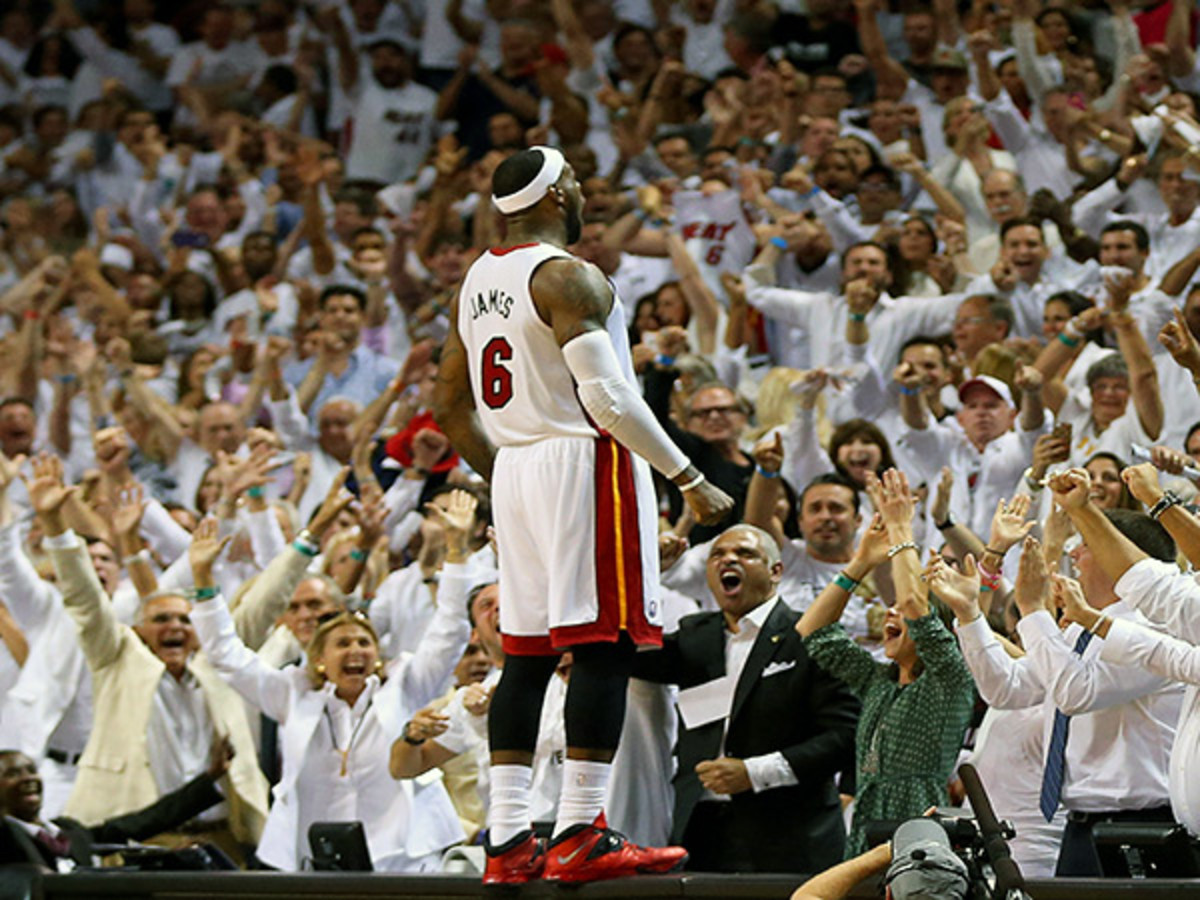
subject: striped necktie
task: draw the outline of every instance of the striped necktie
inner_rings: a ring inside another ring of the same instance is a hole
[[[1070,717],[1056,708],[1043,776],[1040,797],[1040,809],[1047,822],[1051,822],[1059,804],[1065,769],[1065,753],[1068,735]],[[1079,636],[1074,647],[1074,652],[1081,656],[1094,634],[1084,630]]]

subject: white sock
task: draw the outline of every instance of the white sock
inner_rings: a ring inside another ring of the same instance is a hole
[[[611,771],[611,763],[573,759],[567,758],[563,767],[563,785],[558,808],[554,832],[555,837],[574,824],[591,824],[602,811]]]
[[[521,832],[531,828],[530,799],[532,775],[531,766],[503,764],[490,766],[489,772],[490,784],[490,801],[488,815],[488,843],[494,847],[507,842]]]

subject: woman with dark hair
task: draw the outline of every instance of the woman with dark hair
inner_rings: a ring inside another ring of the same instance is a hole
[[[19,94],[27,109],[31,110],[47,105],[53,105],[68,108],[70,99],[71,83],[82,60],[69,40],[62,33],[50,32],[40,37],[31,48],[25,62],[19,86]]]
[[[822,443],[818,436],[816,409],[818,396],[831,377],[820,369],[805,373],[793,389],[796,396],[796,414],[782,432],[784,455],[784,476],[798,491],[819,475],[835,471],[862,490],[866,488],[869,478],[896,466],[889,441],[880,428],[866,419],[857,418],[840,423],[831,434],[828,453],[822,452]]]
[[[907,218],[902,225],[896,244],[897,252],[895,286],[891,292],[896,296],[939,296],[945,293],[943,286],[929,271],[930,261],[937,255],[939,242],[933,227],[923,216],[914,215]]]
[[[1084,466],[1091,477],[1091,499],[1101,510],[1116,509],[1123,509],[1141,512],[1144,508],[1133,496],[1120,475],[1126,465],[1117,455],[1110,452],[1102,451],[1094,454],[1088,459]]]
[[[204,276],[191,270],[185,270],[167,279],[163,287],[168,297],[168,321],[158,328],[158,332],[167,339],[170,353],[178,354],[191,352],[206,344],[218,344],[222,336],[215,332],[212,319],[217,305],[216,287]]]
[[[1042,371],[1047,383],[1062,381],[1068,392],[1084,394],[1087,390],[1086,375],[1090,366],[1111,351],[1102,346],[1103,331],[1093,326],[1098,318],[1093,301],[1076,291],[1068,290],[1052,294],[1044,303],[1042,332],[1047,345],[1034,365]],[[1052,372],[1045,366],[1049,358],[1062,358],[1065,350],[1065,358]]]
[[[844,681],[864,704],[857,731],[855,807],[845,853],[850,858],[866,849],[866,823],[872,820],[909,818],[948,801],[947,787],[974,704],[974,683],[953,635],[930,605],[929,586],[922,572],[920,552],[913,538],[914,505],[906,478],[893,469],[872,485],[873,504],[878,511],[848,566],[822,592],[795,626],[808,652],[823,669]],[[853,590],[879,565],[890,559],[897,603],[888,610],[884,625],[884,650],[889,662],[880,662],[850,637],[839,621]]]

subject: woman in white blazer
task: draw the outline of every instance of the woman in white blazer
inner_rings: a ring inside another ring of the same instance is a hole
[[[308,853],[308,829],[317,821],[361,821],[376,870],[421,871],[437,867],[442,849],[465,839],[455,811],[440,780],[420,786],[411,780],[394,781],[388,773],[389,749],[413,713],[446,691],[470,635],[465,608],[440,601],[418,652],[386,663],[380,658],[377,637],[365,615],[344,611],[321,623],[307,649],[308,667],[272,668],[239,639],[225,601],[218,596],[210,568],[225,542],[218,539],[215,522],[206,520],[199,528],[189,551],[198,595],[191,619],[207,656],[224,679],[249,702],[279,723],[283,770],[257,852],[260,861],[282,870],[300,870]],[[300,552],[316,555],[303,532],[295,545]]]

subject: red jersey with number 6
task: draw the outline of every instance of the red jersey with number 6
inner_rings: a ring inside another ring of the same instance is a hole
[[[480,421],[490,441],[498,447],[519,446],[554,437],[595,437],[599,432],[587,417],[576,393],[575,385],[553,331],[536,310],[529,287],[534,274],[543,263],[555,258],[578,259],[559,247],[544,243],[532,243],[503,248],[494,248],[483,254],[467,271],[460,289],[457,326],[468,356],[470,379]],[[606,325],[626,377],[633,383],[634,375],[623,306],[615,295]]]

